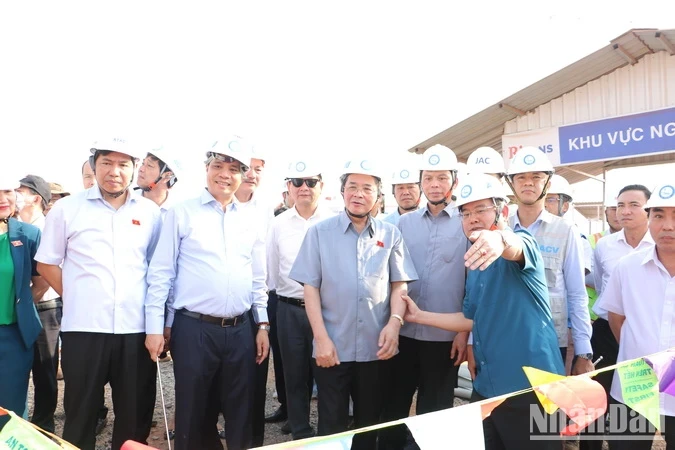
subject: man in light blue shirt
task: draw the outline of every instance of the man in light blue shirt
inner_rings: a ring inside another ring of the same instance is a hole
[[[545,210],[544,205],[553,172],[553,167],[545,154],[535,147],[524,147],[518,151],[511,162],[507,180],[519,201],[518,213],[510,218],[509,223],[514,232],[526,228],[536,239],[543,258],[549,292],[549,297],[561,354],[564,362],[567,351],[568,335],[568,318],[571,325],[572,336],[576,357],[571,372],[576,375],[592,371],[591,325],[588,307],[588,297],[585,287],[585,268],[581,238],[572,225]]]
[[[440,313],[456,313],[462,311],[466,272],[463,257],[469,246],[469,242],[463,232],[461,219],[453,203],[449,200],[457,182],[457,158],[452,150],[439,144],[425,151],[416,172],[421,178],[422,189],[427,199],[427,206],[402,217],[398,226],[410,253],[420,280],[409,283],[408,293],[423,310]],[[423,414],[453,407],[459,364],[465,360],[468,332],[457,333],[419,324],[407,323],[401,329],[399,341],[400,352],[392,359],[391,390],[386,399],[383,416],[385,422],[408,417],[415,392],[417,389],[416,414]],[[405,426],[385,428],[380,434],[380,447],[388,450],[403,449],[406,443]]]
[[[327,435],[346,431],[348,423],[349,397],[353,398],[355,424],[357,428],[372,425],[380,421],[384,389],[389,372],[383,362],[394,356],[398,350],[398,338],[405,306],[401,297],[410,281],[418,277],[400,233],[393,225],[373,219],[369,214],[381,191],[381,176],[369,159],[348,162],[341,178],[341,191],[344,197],[345,211],[334,217],[323,220],[309,228],[288,277],[303,284],[305,308],[314,337],[313,347],[314,373],[319,392],[319,412],[318,435]],[[355,435],[351,449],[375,449],[376,433],[369,432]]]
[[[229,450],[250,448],[254,373],[256,363],[261,364],[268,355],[268,333],[264,230],[255,224],[255,215],[241,210],[234,196],[250,158],[246,148],[235,136],[228,140],[217,141],[207,155],[206,167],[207,187],[198,198],[179,203],[167,213],[159,242],[148,273],[149,290],[146,305],[146,346],[153,360],[162,352],[166,340],[171,340],[176,384],[176,449],[211,448],[222,444],[207,409],[211,397],[218,395],[226,421],[226,439]],[[253,337],[249,309],[258,325],[257,336]],[[167,313],[165,318],[165,301],[172,287],[174,296],[166,302]]]

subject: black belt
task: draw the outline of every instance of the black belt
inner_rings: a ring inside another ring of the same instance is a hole
[[[222,327],[226,327],[235,326],[239,324],[244,323],[247,313],[245,313],[235,317],[231,317],[227,318],[223,317],[218,317],[192,312],[185,309],[177,310],[177,312],[188,317],[194,318],[204,322],[216,324],[220,325]]]
[[[62,301],[60,297],[59,298],[43,301],[37,303],[35,308],[39,311],[43,311],[55,309],[59,307],[62,307]]]
[[[278,295],[277,294],[278,299],[283,302],[292,305],[299,307],[305,308],[305,303],[304,299],[299,299],[286,297]]]

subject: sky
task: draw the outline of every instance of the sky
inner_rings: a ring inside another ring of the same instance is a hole
[[[122,135],[149,149],[158,144],[179,149],[188,166],[195,167],[194,183],[204,185],[200,164],[210,142],[232,132],[245,136],[269,154],[268,175],[263,186],[269,192],[276,192],[288,160],[309,158],[322,162],[329,173],[351,157],[370,157],[388,165],[416,144],[604,46],[631,28],[675,28],[675,2],[658,0],[643,4],[625,1],[488,1],[480,2],[414,1],[291,1],[230,1],[2,2],[0,12],[0,153],[17,166],[74,190],[81,189],[79,171],[93,140]]]

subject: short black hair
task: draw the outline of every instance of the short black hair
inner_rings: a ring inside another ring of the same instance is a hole
[[[618,195],[617,197],[623,193],[629,191],[639,191],[643,192],[646,198],[646,200],[649,200],[651,196],[651,192],[648,188],[643,185],[637,184],[631,184],[633,185],[628,185],[624,187],[620,190]]]
[[[106,156],[110,154],[115,152],[111,150],[96,150],[97,151],[93,154],[94,158],[93,160],[95,165],[97,159],[101,156]],[[133,157],[129,155],[127,155],[132,163],[136,163]]]

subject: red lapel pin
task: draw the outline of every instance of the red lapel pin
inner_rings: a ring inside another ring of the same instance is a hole
[[[137,225],[140,226],[141,224],[139,220],[133,219],[132,218],[132,223],[133,225]]]
[[[380,247],[384,248],[384,243],[381,241],[377,241],[377,246]]]

